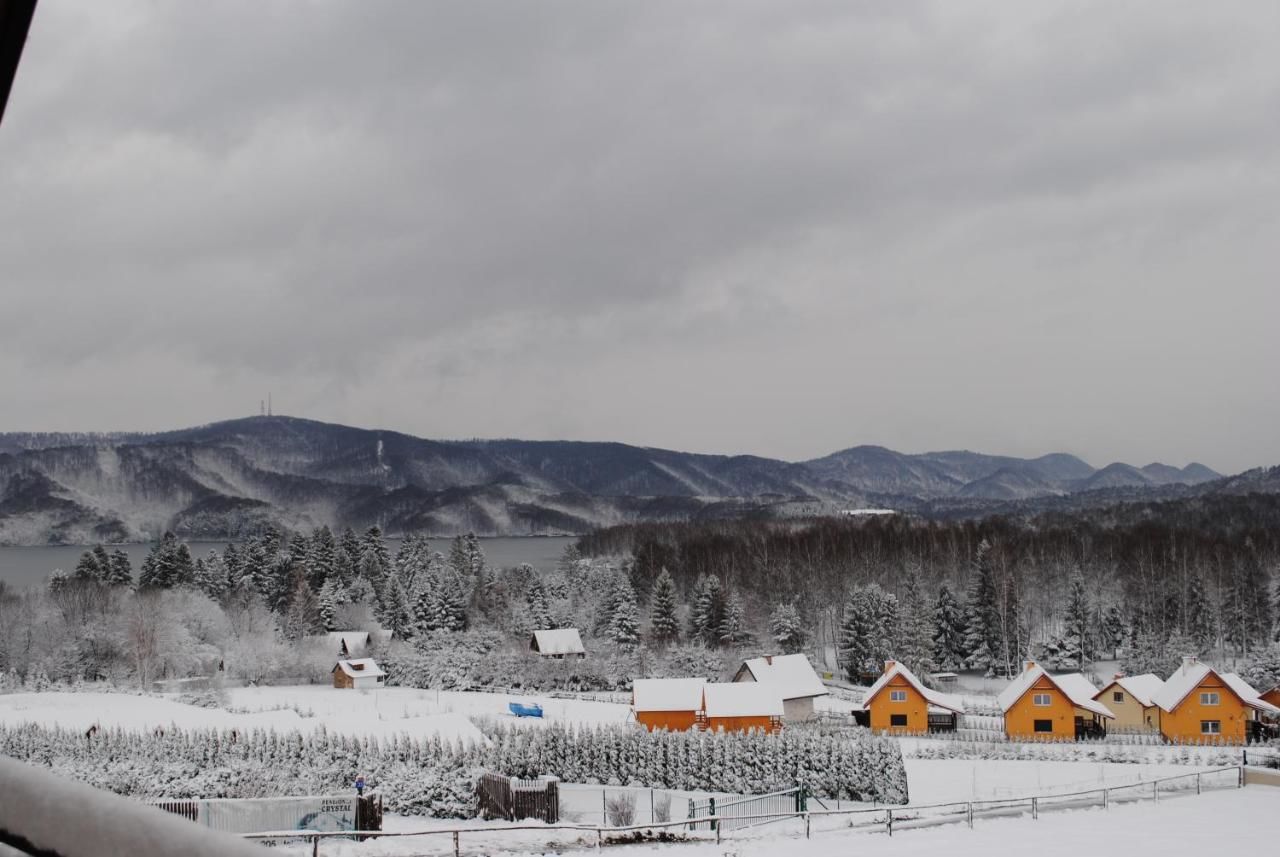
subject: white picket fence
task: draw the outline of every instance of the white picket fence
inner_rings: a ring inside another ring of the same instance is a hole
[[[1244,766],[1234,766],[1132,783],[1115,785],[1080,791],[913,806],[865,807],[769,812],[731,818],[736,825],[745,822],[798,822],[789,832],[809,838],[815,833],[852,832],[882,832],[890,836],[899,831],[965,823],[971,829],[978,819],[1026,815],[1036,820],[1040,813],[1094,806],[1108,809],[1114,804],[1154,801],[1211,790],[1244,788],[1246,779]],[[752,836],[753,826],[730,831],[723,829],[721,822],[730,820],[715,813],[694,818],[618,826],[579,824],[516,824],[499,827],[466,826],[376,833],[379,838],[422,837],[451,837],[454,857],[462,857],[465,836],[482,836],[489,840],[504,833],[522,831],[572,831],[594,839],[597,849],[612,840],[623,840],[641,833],[678,832],[681,841],[722,841],[726,836]],[[351,832],[292,831],[275,833],[247,834],[244,838],[261,841],[303,841],[310,845],[312,857],[319,857],[321,842],[333,838],[351,838]],[[774,835],[789,828],[773,825],[769,829]]]

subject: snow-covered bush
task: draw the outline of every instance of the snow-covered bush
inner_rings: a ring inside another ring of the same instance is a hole
[[[606,797],[605,804],[606,816],[609,824],[616,827],[629,826],[634,823],[636,807],[636,796],[634,792],[628,790],[615,793],[611,796]]]

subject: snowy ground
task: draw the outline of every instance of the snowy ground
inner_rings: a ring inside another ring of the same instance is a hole
[[[792,857],[826,857],[859,852],[896,857],[936,857],[940,852],[952,857],[989,857],[993,854],[1034,853],[1039,857],[1078,857],[1083,853],[1112,853],[1121,848],[1173,857],[1196,857],[1227,845],[1242,852],[1269,853],[1274,847],[1271,818],[1280,804],[1280,789],[1253,787],[1195,794],[1187,792],[1156,802],[1117,804],[1106,810],[1099,807],[1042,812],[1037,820],[1025,814],[976,819],[973,831],[962,823],[917,829],[898,827],[892,839],[880,830],[820,829],[815,821],[812,839],[805,840],[801,821],[791,820],[726,835],[721,845],[701,834],[694,841],[666,844],[640,844],[626,848],[627,855],[662,855],[666,857],[751,857],[785,853]],[[470,855],[561,853],[595,846],[595,833],[547,829],[505,830],[500,823],[470,823],[462,826],[481,829],[460,834],[460,853]],[[321,843],[320,853],[329,857],[368,857],[453,854],[453,836],[447,834],[374,840],[362,843],[334,840]],[[461,825],[418,819],[387,818],[387,831],[445,830]],[[309,854],[309,846],[281,847],[281,854]]]

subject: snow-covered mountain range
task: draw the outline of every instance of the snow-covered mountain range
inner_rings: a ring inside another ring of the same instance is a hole
[[[495,440],[441,441],[288,417],[246,418],[156,434],[0,434],[0,543],[21,544],[138,540],[170,528],[186,536],[228,537],[255,530],[269,522],[290,526],[382,526],[385,530],[510,535],[584,531],[596,526],[627,521],[756,514],[813,514],[871,502],[907,508],[933,502],[986,505],[1121,489],[1129,492],[1212,482],[1220,476],[1199,463],[1182,468],[1156,463],[1139,468],[1117,462],[1097,470],[1075,456],[1060,454],[1024,459],[957,451],[906,455],[882,447],[858,446],[802,463],[757,457],[696,454],[604,442]]]

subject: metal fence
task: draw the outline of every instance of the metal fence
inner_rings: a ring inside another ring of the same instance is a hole
[[[775,819],[757,820],[761,814],[804,812],[807,808],[806,803],[807,794],[804,788],[798,787],[766,794],[727,800],[722,798],[718,804],[714,796],[704,801],[689,800],[688,818],[715,817],[716,821],[704,823],[693,822],[689,824],[689,830],[722,828],[725,832],[768,823]]]

